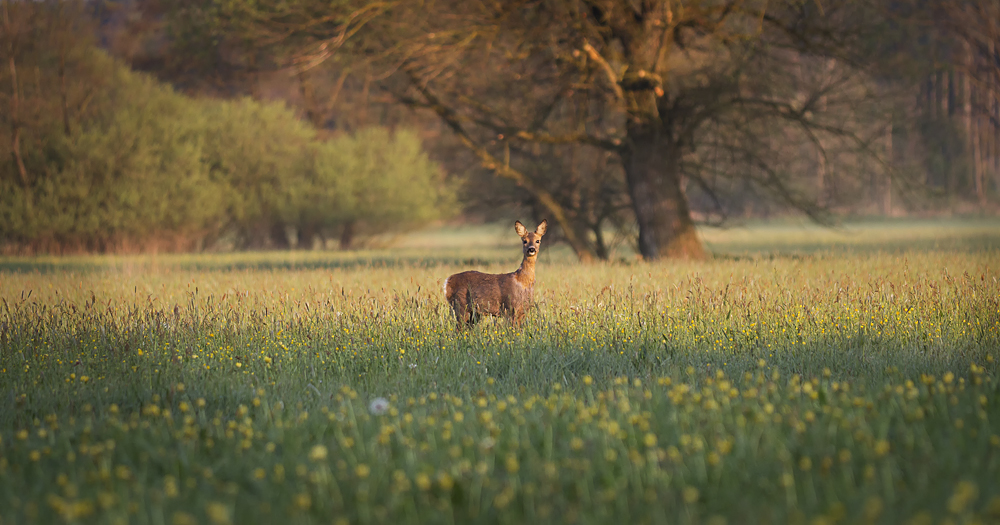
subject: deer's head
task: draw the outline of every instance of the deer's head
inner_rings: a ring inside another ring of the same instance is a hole
[[[541,237],[545,234],[547,226],[547,220],[543,220],[537,227],[534,232],[528,232],[526,228],[518,221],[515,222],[515,231],[521,237],[523,245],[523,253],[525,258],[532,258],[536,257],[540,248]]]

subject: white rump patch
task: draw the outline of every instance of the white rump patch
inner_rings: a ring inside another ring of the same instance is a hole
[[[448,286],[448,282],[450,278],[451,277],[447,278],[446,278],[443,285],[443,291],[447,296]]]

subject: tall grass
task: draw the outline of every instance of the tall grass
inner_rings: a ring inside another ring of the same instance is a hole
[[[997,384],[1000,337],[1000,293],[996,265],[999,253],[988,244],[984,248],[934,251],[859,249],[741,255],[694,263],[577,265],[545,250],[538,268],[537,305],[522,328],[495,319],[458,333],[441,293],[442,278],[469,264],[491,271],[509,271],[516,263],[497,252],[428,250],[425,257],[373,252],[356,259],[316,255],[214,256],[52,261],[58,272],[9,271],[0,275],[0,392],[8,407],[0,412],[0,520],[170,523],[327,522],[539,522],[784,523],[987,521],[1000,519],[1000,394]]]

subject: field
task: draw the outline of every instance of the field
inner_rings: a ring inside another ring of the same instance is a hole
[[[519,242],[509,226],[420,233],[399,240],[399,249],[366,252],[0,259],[0,524],[43,523],[461,523],[1000,523],[1000,221],[861,223],[833,230],[793,225],[758,225],[702,232],[715,258],[701,262],[641,263],[623,248],[613,263],[580,266],[563,247],[542,248],[534,308],[522,328],[492,319],[458,334],[440,289],[444,278],[458,269],[513,270],[519,259]]]

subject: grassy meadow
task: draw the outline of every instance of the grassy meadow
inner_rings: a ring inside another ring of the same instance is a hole
[[[325,523],[1000,523],[1000,220],[863,222],[831,230],[791,224],[703,230],[714,259],[698,262],[640,263],[624,246],[611,264],[578,265],[564,247],[542,247],[535,306],[522,328],[494,319],[457,334],[441,289],[445,277],[460,270],[512,271],[520,259],[519,241],[509,225],[419,232],[400,239],[392,251],[0,259],[0,523],[137,523],[150,524]]]

